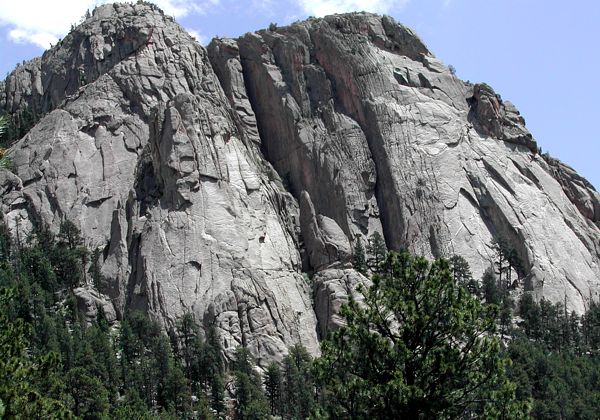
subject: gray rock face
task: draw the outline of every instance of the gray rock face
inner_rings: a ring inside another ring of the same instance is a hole
[[[11,225],[25,231],[34,223],[44,223],[56,231],[64,217],[78,224],[88,247],[102,250],[101,272],[105,280],[95,296],[81,289],[80,304],[91,317],[96,300],[113,302],[115,315],[121,318],[127,309],[143,309],[171,329],[183,312],[192,311],[207,324],[216,323],[227,354],[243,343],[263,361],[285,354],[287,346],[300,341],[312,351],[317,352],[316,317],[311,307],[310,288],[303,278],[298,244],[298,204],[282,187],[279,178],[252,141],[251,132],[242,131],[203,49],[177,25],[149,5],[108,5],[96,9],[94,16],[66,37],[62,44],[44,55],[41,66],[61,68],[37,98],[43,109],[51,110],[12,150],[16,176],[2,172],[2,212]]]
[[[471,121],[481,134],[509,142],[525,146],[535,153],[537,149],[537,145],[529,132],[525,127],[525,122],[516,108],[509,102],[503,102],[488,84],[477,84],[473,86],[473,94],[472,98],[467,99],[471,106]]]
[[[347,238],[338,242],[341,250],[347,243],[381,229],[391,249],[407,248],[416,253],[432,257],[460,254],[467,258],[476,276],[480,276],[493,259],[492,239],[505,238],[518,253],[525,266],[520,275],[537,294],[558,302],[565,299],[571,308],[582,312],[591,296],[597,296],[599,284],[599,255],[600,231],[597,224],[598,195],[588,183],[563,165],[550,163],[537,154],[537,146],[517,110],[485,84],[469,85],[455,78],[409,30],[387,18],[366,14],[335,15],[270,31],[262,31],[234,40],[214,40],[207,49],[223,86],[230,85],[232,78],[219,70],[225,61],[242,72],[245,89],[236,82],[235,94],[227,94],[234,107],[239,97],[248,98],[254,111],[265,156],[280,173],[300,202],[302,231],[312,271],[326,270],[332,241],[325,247],[313,215],[325,217],[340,228]],[[317,286],[315,300],[317,314],[327,313],[318,302],[329,302],[331,293]],[[305,190],[311,206],[303,206],[305,195]],[[336,290],[345,290],[342,277]]]
[[[11,149],[16,174],[0,170],[1,213],[13,232],[27,232],[35,224],[44,224],[56,231],[65,217],[79,226],[88,247],[100,250],[103,281],[96,291],[86,284],[77,293],[82,308],[92,318],[97,304],[117,319],[130,309],[142,309],[171,329],[182,314],[190,310],[207,325],[216,324],[227,355],[242,343],[250,348],[262,363],[285,354],[287,347],[298,342],[318,353],[318,339],[341,323],[336,311],[367,280],[351,268],[352,250],[358,238],[364,243],[372,232],[382,232],[390,249],[406,248],[429,257],[463,254],[478,277],[490,263],[492,238],[506,237],[524,261],[523,273],[537,294],[582,311],[600,286],[600,198],[588,182],[560,162],[541,157],[516,108],[500,99],[487,85],[467,85],[453,76],[410,30],[388,18],[367,14],[336,15],[270,31],[248,34],[237,40],[215,39],[206,50],[152,5],[102,5],[56,47],[12,73],[0,87],[0,106],[9,113],[28,108],[45,116]]]
[[[105,299],[94,289],[89,287],[77,287],[73,292],[76,299],[78,308],[81,313],[83,313],[87,321],[91,322],[97,319],[97,315],[100,307],[103,309],[106,316],[106,320],[110,323],[117,321],[117,316],[113,304],[109,301]]]

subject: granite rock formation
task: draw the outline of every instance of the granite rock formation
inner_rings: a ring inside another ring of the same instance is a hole
[[[102,283],[95,291],[88,284],[77,292],[81,308],[92,313],[98,304],[118,320],[129,309],[142,309],[171,329],[184,312],[192,311],[205,325],[217,325],[227,355],[238,345],[247,345],[262,363],[284,355],[288,346],[300,342],[318,353],[318,339],[339,324],[337,309],[366,279],[351,267],[352,250],[358,238],[364,243],[373,232],[381,232],[391,250],[404,248],[429,257],[464,255],[478,278],[493,259],[492,240],[503,238],[516,250],[523,263],[520,288],[528,287],[538,296],[562,302],[581,312],[600,289],[600,196],[589,183],[564,164],[542,155],[517,110],[485,84],[471,85],[456,78],[409,29],[384,16],[356,13],[309,20],[283,28],[247,34],[238,39],[214,39],[206,49],[196,43],[177,23],[149,4],[103,5],[50,51],[16,69],[0,86],[0,110],[16,115],[26,109],[42,118],[11,150],[15,174],[0,169],[0,191],[3,218],[13,232],[27,232],[40,223],[57,231],[61,221],[68,218],[80,228],[88,248],[101,250]]]

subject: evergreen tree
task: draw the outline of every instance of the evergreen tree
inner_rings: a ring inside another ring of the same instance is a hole
[[[273,362],[274,363],[269,364],[265,373],[264,383],[265,387],[265,392],[268,402],[271,415],[276,416],[280,415],[282,412],[282,376],[281,369],[278,364]]]
[[[260,386],[261,381],[258,375],[254,369],[253,360],[248,350],[240,346],[236,351],[236,356],[234,368],[235,382],[235,394],[236,402],[235,406],[236,418],[242,420],[261,420],[268,417],[269,408],[263,392]]]
[[[507,418],[526,418],[529,405],[515,401],[515,388],[506,378],[504,368],[507,362],[501,358],[498,340],[494,338],[496,319],[492,307],[486,308],[462,288],[455,285],[446,260],[437,260],[431,264],[422,258],[414,258],[406,253],[390,253],[382,269],[382,274],[373,276],[373,285],[365,292],[364,305],[351,300],[341,311],[346,324],[336,331],[322,345],[322,356],[318,361],[317,368],[328,413],[333,417],[366,418],[434,418],[459,417],[468,413],[493,414]]]
[[[370,237],[367,246],[367,250],[368,258],[367,263],[370,269],[374,272],[378,272],[382,263],[384,261],[387,250],[384,239],[379,232],[374,232]]]
[[[4,144],[3,140],[4,140],[9,122],[8,117],[5,115],[0,115],[0,145]]]
[[[101,381],[108,394],[109,399],[111,403],[115,402],[118,396],[119,373],[116,352],[111,341],[108,330],[104,324],[97,323],[86,330],[84,341],[89,344],[89,357],[84,364],[79,363],[80,366],[85,367],[89,370],[94,367],[93,376]]]
[[[583,348],[583,341],[581,331],[581,320],[577,313],[574,310],[569,317],[569,328],[571,339],[571,346],[573,350],[577,355],[581,355]]]
[[[597,301],[591,300],[589,306],[588,310],[585,315],[583,320],[584,325],[585,341],[590,350],[597,352],[600,348],[600,305]]]
[[[498,283],[498,287],[501,288],[506,287],[502,280],[506,277],[508,268],[508,260],[509,246],[503,236],[498,238],[494,238],[492,242],[492,249],[495,255],[493,263],[496,268],[495,274],[497,275]]]
[[[172,349],[168,339],[165,334],[160,334],[151,347],[154,356],[150,368],[150,375],[155,375],[154,381],[156,382],[157,406],[168,409],[172,409],[178,414],[182,414],[188,412],[191,398],[187,382],[181,368],[177,366],[172,353]]]
[[[156,418],[143,399],[138,395],[136,391],[127,390],[122,398],[113,406],[112,413],[112,418],[119,419],[151,420],[155,420]]]
[[[193,344],[196,340],[196,337],[199,336],[199,329],[195,321],[193,313],[188,312],[183,315],[178,324],[178,330],[181,337],[181,344],[184,364],[187,376],[192,377],[192,369],[194,353],[194,348]]]
[[[483,295],[484,299],[487,304],[493,304],[499,306],[502,300],[502,294],[500,289],[498,286],[498,281],[492,269],[487,269],[484,273],[482,279],[482,283]]]
[[[74,418],[70,408],[82,418],[134,418],[138,419],[213,418],[224,415],[224,375],[234,374],[238,418],[268,418],[269,414],[289,419],[347,417],[519,418],[526,411],[524,401],[533,400],[532,417],[542,419],[567,418],[594,419],[600,411],[600,358],[600,304],[592,300],[584,316],[569,311],[565,303],[535,301],[530,293],[523,294],[518,303],[519,324],[513,327],[509,271],[522,272],[514,266],[507,251],[501,283],[490,268],[484,277],[484,299],[498,307],[485,308],[467,292],[470,271],[462,256],[432,263],[403,254],[392,254],[378,269],[361,305],[351,300],[342,312],[346,324],[323,343],[323,357],[317,361],[315,370],[310,356],[302,346],[293,346],[281,365],[271,364],[263,378],[267,397],[263,393],[254,364],[248,352],[242,349],[232,371],[225,371],[216,327],[208,328],[205,338],[189,313],[178,322],[173,346],[159,324],[138,312],[126,313],[115,346],[103,307],[98,307],[95,323],[83,320],[70,289],[75,284],[65,279],[63,255],[70,255],[81,279],[85,262],[77,248],[83,248],[78,231],[67,225],[56,238],[46,229],[39,229],[27,240],[13,241],[6,227],[0,223],[0,354],[0,414],[8,418]],[[494,314],[499,314],[502,339],[513,365],[507,363],[500,349]],[[198,398],[192,406],[192,392]]]
[[[306,349],[301,344],[296,344],[290,348],[289,354],[283,359],[283,398],[285,402],[285,408],[286,418],[299,419],[307,418],[310,414],[315,404],[314,396],[315,392],[315,387],[312,375],[312,358]]]
[[[472,294],[476,296],[480,295],[479,284],[473,278],[471,270],[469,264],[464,257],[457,255],[453,255],[449,260],[450,267],[455,281],[458,285],[462,286]]]
[[[70,220],[66,220],[61,223],[58,237],[58,241],[52,250],[52,263],[54,264],[57,277],[62,284],[71,288],[78,287],[81,283],[85,281],[85,272],[84,268],[87,262],[88,253],[87,249],[83,246],[83,241],[81,237],[79,229]]]
[[[44,290],[52,294],[56,292],[58,288],[57,278],[50,261],[46,255],[47,251],[37,245],[24,249],[20,252],[21,258],[21,267],[25,275],[27,275],[30,282],[38,283]]]
[[[101,382],[95,377],[89,375],[85,368],[77,367],[70,370],[66,376],[66,381],[69,391],[73,398],[73,404],[72,408],[75,415],[87,419],[103,418],[108,414],[109,406],[109,402],[107,393]]]
[[[27,354],[28,342],[26,338],[30,327],[21,319],[15,319],[8,316],[8,310],[16,296],[13,290],[0,287],[0,355],[0,373],[0,403],[4,412],[4,418],[45,418],[49,419],[62,418],[74,418],[68,410],[61,402],[46,396],[34,386],[35,378],[45,373],[49,355],[37,361],[32,361]]]
[[[527,337],[534,339],[539,338],[541,329],[540,322],[540,314],[539,307],[530,293],[525,293],[520,297],[518,309],[519,314],[522,319],[521,326]]]
[[[501,236],[493,240],[492,245],[492,249],[495,254],[494,265],[497,269],[496,273],[498,276],[499,288],[504,289],[511,288],[513,287],[512,276],[514,270],[518,275],[523,269],[522,262],[516,250],[511,246],[509,241],[504,237]],[[517,281],[518,283],[519,277],[517,277]]]
[[[221,349],[218,332],[213,324],[207,329],[206,340],[206,344],[204,356],[204,360],[206,375],[206,382],[210,390],[211,396],[211,407],[218,413],[224,412],[224,378],[223,380],[224,368],[223,361],[221,355]]]
[[[89,274],[93,284],[97,290],[101,291],[105,288],[106,280],[102,274],[101,271],[100,259],[102,255],[101,249],[97,248],[91,253],[90,264],[88,271]]]
[[[127,315],[121,324],[120,345],[122,350],[121,355],[121,364],[123,380],[123,388],[134,392],[145,400],[146,404],[153,409],[157,407],[159,373],[155,370],[156,364],[154,350],[154,345],[160,337],[160,327],[156,323],[149,320],[146,316],[139,312],[132,312]]]
[[[103,305],[97,305],[96,308],[96,322],[97,326],[104,334],[108,334],[109,332],[110,326]]]
[[[501,329],[500,333],[503,335],[509,332],[512,325],[512,317],[514,305],[513,299],[506,293],[502,298],[500,310],[499,318]]]
[[[543,341],[534,342],[530,340],[518,337],[508,343],[507,354],[512,361],[509,371],[510,375],[518,385],[517,392],[522,398],[532,398],[533,404],[532,417],[536,419],[596,419],[600,408],[600,389],[598,385],[598,376],[600,372],[600,361],[594,357],[577,355],[571,351],[561,352],[549,352],[546,345]]]
[[[360,236],[357,235],[356,239],[356,243],[354,248],[353,259],[353,266],[359,273],[366,274],[367,267],[366,262],[365,250],[361,240]]]

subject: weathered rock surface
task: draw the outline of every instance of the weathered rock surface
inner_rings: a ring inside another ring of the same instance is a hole
[[[110,301],[104,298],[94,288],[86,286],[87,287],[79,287],[73,290],[79,311],[85,316],[87,321],[92,322],[97,319],[99,308],[103,308],[106,319],[109,323],[114,323],[117,319],[117,317],[114,306]]]
[[[314,19],[280,29],[247,34],[239,39],[214,39],[205,51],[174,22],[151,5],[104,5],[41,58],[20,66],[0,87],[0,107],[11,114],[27,108],[45,116],[11,149],[16,174],[0,170],[2,216],[12,230],[26,232],[38,223],[57,231],[61,221],[68,218],[79,226],[88,247],[101,250],[102,283],[97,290],[82,287],[79,300],[90,318],[97,303],[119,319],[129,309],[143,309],[172,329],[183,312],[192,311],[207,325],[216,323],[227,353],[244,343],[264,362],[282,356],[288,346],[300,342],[317,353],[317,340],[341,322],[336,311],[366,279],[351,268],[351,253],[356,240],[381,231],[390,249],[406,248],[428,257],[464,255],[477,277],[490,265],[492,239],[506,237],[525,263],[521,274],[538,295],[561,302],[580,312],[600,289],[600,197],[590,184],[561,162],[539,156],[536,145],[517,110],[486,85],[470,85],[459,80],[431,54],[414,33],[387,17],[359,13]]]
[[[338,225],[349,241],[381,229],[391,249],[407,248],[426,257],[449,256],[456,253],[467,257],[476,276],[480,276],[493,258],[492,239],[505,238],[518,253],[525,266],[520,274],[538,295],[555,301],[565,300],[572,309],[583,311],[590,296],[598,296],[600,230],[598,229],[598,199],[600,197],[588,182],[560,163],[549,163],[537,153],[537,145],[525,126],[524,120],[510,102],[504,101],[486,84],[470,85],[459,80],[431,54],[414,33],[389,18],[366,14],[335,15],[270,31],[248,34],[237,40],[215,40],[208,47],[209,55],[223,86],[236,86],[227,94],[233,106],[247,97],[253,108],[265,156],[289,184],[291,192],[299,199],[302,207]],[[301,214],[301,225],[312,271],[326,269],[331,239],[326,248],[319,236],[314,217]],[[317,286],[315,300],[317,314],[327,313],[317,302],[328,302],[330,293]],[[233,77],[219,70],[227,61],[229,68],[240,69],[244,77]],[[302,206],[306,190],[311,206]],[[339,249],[345,249],[346,239],[339,241]],[[343,279],[337,288],[344,291]]]
[[[106,5],[95,10],[94,15],[66,37],[62,44],[44,55],[41,68],[61,68],[60,72],[50,74],[36,105],[49,112],[12,150],[16,176],[2,173],[3,213],[11,226],[27,230],[32,222],[46,224],[56,231],[65,217],[79,225],[88,248],[103,250],[100,263],[104,281],[95,297],[82,289],[80,302],[91,316],[93,304],[98,299],[112,301],[118,318],[128,309],[143,309],[172,329],[183,312],[192,311],[207,324],[216,323],[227,352],[244,343],[262,360],[281,356],[291,343],[302,342],[313,352],[317,351],[316,319],[311,307],[310,288],[302,276],[297,240],[298,208],[296,201],[282,187],[279,178],[248,135],[241,130],[202,47],[193,41],[178,25],[148,5]]]

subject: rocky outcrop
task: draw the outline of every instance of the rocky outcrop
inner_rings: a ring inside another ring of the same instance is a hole
[[[98,313],[101,307],[107,322],[114,323],[117,319],[117,317],[114,306],[111,302],[99,294],[98,291],[90,287],[78,287],[73,290],[78,309],[84,316],[88,322],[92,322],[98,319]]]
[[[290,191],[303,203],[305,194],[310,200],[309,213],[325,217],[340,228],[351,243],[381,229],[390,249],[406,248],[416,253],[432,257],[460,254],[468,259],[476,276],[480,276],[494,257],[491,245],[494,239],[506,240],[524,262],[519,276],[539,295],[555,301],[566,301],[572,309],[583,311],[590,297],[597,294],[600,231],[594,223],[597,192],[562,169],[560,175],[537,154],[537,146],[518,111],[485,84],[470,85],[459,80],[431,54],[414,33],[389,18],[360,13],[315,19],[274,30],[248,34],[237,40],[215,40],[207,47],[212,64],[224,87],[234,82],[236,95],[227,95],[234,106],[239,97],[248,98],[256,118],[264,155],[289,183]],[[327,268],[329,254],[319,236],[313,216],[304,215],[309,233],[302,230],[309,254],[310,269],[318,273]],[[244,75],[233,79],[221,71],[224,60]],[[318,286],[315,298],[318,313],[327,313],[317,306],[331,295]],[[346,240],[340,240],[339,250],[346,246]],[[345,289],[341,276],[338,290]]]
[[[25,231],[38,222],[57,230],[61,220],[68,219],[79,225],[88,248],[101,250],[101,272],[103,280],[94,299],[82,293],[81,303],[91,315],[95,298],[112,302],[118,318],[127,310],[142,309],[161,321],[166,328],[173,328],[183,312],[195,312],[196,318],[217,326],[227,354],[244,343],[262,360],[280,357],[291,343],[302,342],[313,352],[317,351],[316,318],[311,308],[310,288],[302,276],[298,240],[298,204],[283,188],[279,178],[235,117],[206,56],[206,51],[176,24],[151,5],[104,5],[42,58],[42,68],[61,68],[48,77],[38,98],[47,114],[11,151],[16,175],[2,175],[3,213],[10,225]]]
[[[532,136],[525,127],[525,121],[513,104],[507,101],[505,102],[499,97],[489,85],[483,83],[473,85],[473,96],[467,100],[471,106],[470,120],[478,131],[485,136],[493,137],[497,139],[527,147],[534,153],[537,151],[537,145]]]
[[[548,165],[547,169],[560,184],[565,194],[585,217],[600,227],[600,195],[590,183],[584,178],[576,173],[574,169],[545,153],[543,157]]]
[[[227,355],[241,344],[248,346],[263,364],[286,353],[287,346],[300,342],[316,353],[318,340],[339,324],[338,309],[367,279],[350,267],[353,247],[376,231],[383,234],[390,249],[406,248],[428,257],[464,255],[478,277],[493,259],[492,241],[501,237],[509,242],[524,263],[520,274],[537,295],[567,304],[580,312],[599,289],[600,229],[598,225],[598,195],[587,182],[565,166],[537,155],[537,147],[518,112],[486,85],[469,85],[457,79],[410,30],[388,18],[361,13],[313,19],[276,30],[246,34],[239,39],[214,39],[205,51],[178,25],[150,4],[103,5],[53,49],[13,72],[0,88],[0,106],[9,113],[28,108],[44,115],[31,131],[11,148],[15,174],[0,170],[1,206],[5,221],[14,232],[26,232],[39,223],[56,231],[64,218],[76,222],[89,249],[99,249],[101,278],[96,291],[85,285],[78,294],[81,307],[92,318],[97,304],[118,319],[128,310],[142,309],[172,329],[182,314],[191,311],[207,325],[217,325]]]

